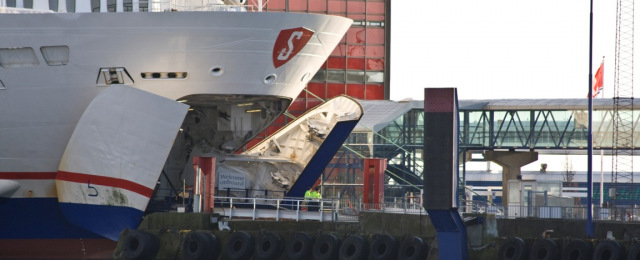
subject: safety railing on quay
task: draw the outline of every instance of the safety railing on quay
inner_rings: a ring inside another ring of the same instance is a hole
[[[313,200],[300,198],[238,197],[214,196],[214,212],[230,218],[271,219],[278,221],[283,219],[300,221],[301,220],[332,221],[359,221],[361,211],[403,214],[411,214],[428,215],[418,200],[400,197],[396,198],[385,198],[383,203],[364,203],[359,199],[331,199]],[[530,218],[587,220],[587,209],[586,205],[570,206],[546,206],[516,205],[504,206],[482,201],[467,201],[461,200],[459,206],[458,211],[463,215],[467,213],[477,213],[494,215],[498,218]],[[632,206],[598,207],[593,206],[593,221],[640,221],[640,208]],[[186,201],[177,202],[173,207],[182,205],[184,207]],[[185,205],[190,205],[194,202],[188,199]]]
[[[232,219],[237,218],[257,220],[255,219],[271,219],[277,221],[285,219],[298,221],[303,220],[314,220],[322,222],[327,221],[357,221],[357,217],[354,219],[347,214],[342,214],[339,209],[337,201],[328,199],[314,200],[295,198],[284,198],[280,199],[268,198],[251,198],[229,197],[215,197],[213,212]]]
[[[519,218],[563,219],[582,220],[587,220],[587,209],[586,205],[568,206],[543,206],[521,205],[514,205],[504,206],[478,201],[465,201],[460,204],[459,212],[463,214],[466,213],[475,213],[492,214],[499,218],[508,218],[512,219]],[[640,208],[629,206],[603,207],[593,206],[593,221],[640,221]]]
[[[285,198],[281,199],[269,198],[214,197],[214,212],[231,219],[237,218],[257,220],[255,219],[268,219],[278,221],[286,219],[298,221],[303,220],[308,220],[340,222],[350,222],[359,221],[360,217],[360,212],[366,211],[387,213],[408,214],[417,214],[426,215],[426,212],[420,204],[404,202],[400,200],[382,203],[363,203],[359,200],[349,199],[325,199],[317,200],[294,198]]]

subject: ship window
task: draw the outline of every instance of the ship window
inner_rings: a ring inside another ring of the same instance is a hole
[[[116,12],[117,10],[117,5],[116,0],[107,0],[107,12]]]
[[[142,72],[141,74],[141,78],[144,79],[186,79],[189,73],[185,72]]]
[[[49,6],[49,10],[53,11],[57,11],[59,7],[58,1],[48,1]]]
[[[142,12],[148,12],[149,10],[149,5],[148,1],[138,1],[139,5],[139,11]]]
[[[100,68],[100,69],[96,83],[100,86],[107,86],[113,84],[117,84],[132,85],[134,82],[130,75],[126,69],[122,67],[109,67],[107,68]]]
[[[22,48],[0,48],[0,65],[4,68],[29,67],[31,67],[39,65],[39,62],[33,49],[29,47]]]
[[[43,46],[40,50],[46,62],[50,66],[57,66],[66,65],[69,60],[69,46]]]

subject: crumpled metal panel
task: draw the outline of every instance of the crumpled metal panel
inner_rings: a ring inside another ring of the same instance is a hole
[[[338,96],[307,112],[252,148],[240,155],[220,157],[217,167],[218,176],[228,174],[234,174],[243,176],[245,181],[245,189],[250,190],[250,194],[245,194],[245,191],[228,194],[234,196],[265,196],[265,190],[271,191],[270,197],[281,197],[286,194],[290,196],[291,189],[313,159],[319,157],[327,157],[316,162],[313,167],[315,172],[321,172],[343,142],[338,142],[335,147],[317,154],[336,126],[342,123],[351,122],[350,127],[341,129],[351,131],[363,114],[363,110],[361,106],[356,100],[346,96]],[[308,178],[316,181],[318,176]]]

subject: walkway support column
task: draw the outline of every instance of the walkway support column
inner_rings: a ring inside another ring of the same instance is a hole
[[[489,160],[503,167],[502,174],[502,205],[508,205],[508,181],[516,179],[521,175],[521,167],[530,163],[538,160],[538,152],[531,151],[529,152],[505,151],[486,151],[484,154],[485,159]]]

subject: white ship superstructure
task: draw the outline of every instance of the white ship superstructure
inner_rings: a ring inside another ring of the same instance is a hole
[[[1,8],[0,23],[0,198],[0,213],[3,217],[0,239],[31,238],[65,238],[90,237],[91,232],[96,232],[98,237],[106,235],[91,229],[85,230],[62,227],[43,236],[36,226],[27,234],[17,225],[38,221],[41,217],[31,216],[29,210],[11,221],[6,221],[5,215],[20,209],[58,203],[62,183],[76,183],[88,190],[95,185],[125,193],[154,189],[153,183],[135,187],[111,185],[137,172],[102,173],[76,172],[71,176],[59,173],[70,164],[89,164],[110,159],[108,154],[88,153],[61,165],[61,161],[79,121],[91,103],[107,89],[115,86],[165,98],[187,105],[189,109],[179,127],[167,129],[177,134],[176,145],[171,149],[187,155],[193,150],[220,153],[234,153],[282,114],[329,55],[351,24],[347,18],[311,14],[247,12],[244,7],[215,5],[208,1],[177,1],[157,3],[150,1],[100,1],[99,11],[113,8],[112,12],[95,12],[94,1],[59,1],[57,6],[48,6],[49,1],[34,0],[30,7],[26,1],[4,1],[0,3],[11,8]],[[144,128],[144,120],[133,121],[124,126],[111,114],[91,117],[88,126],[110,126],[131,129]],[[114,114],[143,113],[145,106],[122,105]],[[103,140],[103,145],[123,147],[126,140],[117,136]],[[126,204],[98,202],[94,206],[128,207]],[[52,9],[63,12],[25,11],[19,8]],[[183,10],[224,10],[236,12],[196,12]],[[144,161],[162,169],[165,162]],[[47,222],[66,221],[61,216],[55,216]],[[154,129],[146,129],[143,133],[154,136]],[[79,140],[86,146],[91,147],[89,140]],[[193,6],[193,2],[202,2],[203,6]],[[167,150],[157,152],[166,156],[171,143]],[[165,12],[150,12],[155,8]]]

